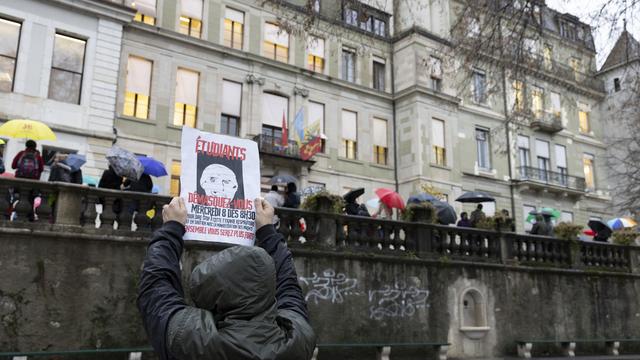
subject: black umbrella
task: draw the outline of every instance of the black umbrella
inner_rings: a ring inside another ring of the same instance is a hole
[[[465,193],[456,199],[456,201],[464,203],[474,203],[491,202],[495,202],[495,199],[490,195],[484,192],[476,191],[470,191]]]
[[[438,201],[438,199],[432,195],[431,195],[427,193],[421,193],[416,195],[410,196],[407,202],[408,203],[412,203],[429,202]]]
[[[364,188],[357,188],[350,191],[343,196],[344,200],[348,203],[355,203],[356,199],[360,196],[364,194],[365,190]]]
[[[599,241],[606,242],[609,237],[611,236],[612,232],[611,228],[605,223],[599,220],[590,220],[588,223],[589,228],[595,232],[594,241]]]
[[[269,183],[273,185],[276,184],[281,184],[296,183],[297,179],[293,176],[289,175],[275,175],[270,179]]]
[[[457,215],[453,207],[449,204],[442,201],[436,200],[431,202],[437,210],[437,218],[440,223],[447,225],[456,223],[457,219]]]

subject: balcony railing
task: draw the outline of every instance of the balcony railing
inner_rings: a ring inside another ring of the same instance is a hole
[[[280,220],[278,229],[292,249],[340,250],[352,253],[371,253],[389,256],[416,256],[423,259],[499,264],[518,266],[539,266],[640,273],[640,247],[615,245],[604,243],[580,242],[574,247],[571,242],[548,237],[414,222],[395,221],[283,208],[276,208]],[[27,229],[37,234],[40,230],[43,234],[58,233],[89,238],[99,236],[120,239],[147,237],[162,224],[162,207],[170,201],[170,197],[148,194],[102,189],[71,184],[44,182],[0,177],[0,237]],[[34,212],[34,201],[38,197],[40,205]]]
[[[584,178],[573,176],[566,174],[537,168],[528,166],[522,166],[518,168],[519,172],[519,180],[524,181],[532,181],[570,189],[582,192],[586,191],[586,184]]]
[[[260,152],[262,153],[286,157],[294,159],[298,159],[302,160],[297,142],[288,139],[287,146],[283,145],[281,137],[276,137],[262,134],[257,136],[253,138],[258,144]]]

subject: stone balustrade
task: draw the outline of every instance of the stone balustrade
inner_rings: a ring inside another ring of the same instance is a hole
[[[395,221],[281,208],[277,208],[277,214],[280,220],[278,228],[292,248],[326,249],[331,251],[348,249],[354,251],[404,257],[413,256],[423,259],[493,263],[514,266],[542,266],[555,268],[584,269],[633,273],[640,273],[640,248],[593,242],[566,241],[548,237],[412,222]],[[56,226],[77,227],[89,233],[125,234],[150,232],[162,224],[161,208],[170,201],[170,197],[149,194],[102,189],[72,184],[54,183],[0,177],[0,209],[3,226],[22,227]],[[41,203],[34,210],[34,203]]]

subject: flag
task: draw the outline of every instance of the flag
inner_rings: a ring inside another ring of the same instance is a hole
[[[282,127],[282,131],[281,144],[284,148],[288,147],[288,134],[287,123],[285,113],[283,110]]]
[[[300,109],[297,113],[294,120],[294,134],[296,138],[296,141],[299,147],[301,146],[305,139],[304,118],[303,112],[303,108],[300,108]]]
[[[301,159],[305,161],[309,159],[317,153],[321,151],[322,147],[322,142],[320,136],[316,136],[308,142],[304,144],[300,147],[300,155]]]

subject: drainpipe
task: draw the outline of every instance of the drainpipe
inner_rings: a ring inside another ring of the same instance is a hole
[[[394,168],[395,191],[399,193],[398,167],[397,135],[396,114],[395,84],[395,79],[394,72],[395,74],[394,61],[395,54],[393,51],[393,44],[391,44],[392,50],[390,61],[391,63],[391,80],[392,102],[392,117],[393,139]]]

